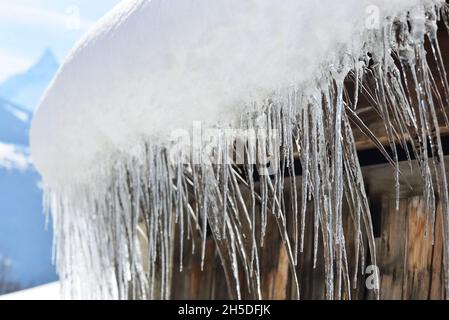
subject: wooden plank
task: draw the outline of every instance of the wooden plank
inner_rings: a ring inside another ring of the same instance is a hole
[[[444,289],[443,264],[443,251],[442,228],[442,209],[440,204],[439,204],[436,211],[435,232],[435,243],[432,249],[432,258],[430,271],[431,275],[430,274],[431,280],[429,294],[428,299],[446,299],[447,296]]]
[[[399,206],[399,211],[396,210],[396,201],[387,197],[383,197],[383,202],[381,232],[381,238],[378,242],[377,253],[377,261],[380,272],[380,298],[384,300],[392,300],[403,299],[404,264],[405,254],[404,248],[406,229],[406,216],[404,213],[407,207],[407,200],[401,200]]]
[[[403,288],[403,299],[420,299],[418,300],[428,299],[431,285],[431,275],[433,250],[432,241],[432,227],[430,223],[430,217],[426,217],[425,210],[425,205],[422,197],[414,197],[407,200],[406,215],[406,235],[405,250],[406,254],[405,261],[405,274]]]

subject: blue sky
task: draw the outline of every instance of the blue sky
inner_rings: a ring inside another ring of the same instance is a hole
[[[46,48],[51,48],[59,60],[63,59],[70,49],[83,34],[102,16],[117,4],[121,0],[0,0],[0,83],[10,76],[24,71],[35,62]]]

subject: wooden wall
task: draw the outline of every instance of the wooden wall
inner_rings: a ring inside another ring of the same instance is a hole
[[[420,194],[422,190],[420,178],[416,168],[408,168],[408,164],[402,163],[401,168],[403,173],[398,211],[396,208],[396,201],[392,168],[387,165],[382,165],[364,168],[364,174],[369,194],[376,238],[377,262],[380,273],[380,299],[443,299],[447,296],[443,289],[442,264],[441,213],[439,206],[436,211],[435,231],[433,235],[431,223],[426,217],[424,200]],[[229,299],[225,276],[213,240],[209,239],[207,243],[205,270],[201,272],[200,263],[200,239],[196,239],[196,254],[184,254],[184,271],[174,270],[172,288],[172,299]],[[287,255],[277,229],[268,231],[265,245],[260,254],[262,279],[261,280],[263,299],[297,299],[289,267]],[[300,289],[301,299],[325,299],[323,258],[318,259],[317,267],[313,269],[313,221],[311,213],[306,220],[306,232],[305,251],[300,255],[297,269],[300,276]],[[375,299],[374,292],[365,287],[365,275],[360,275],[356,288],[351,289],[351,299]],[[350,229],[351,224],[347,222],[346,235],[348,258],[351,263],[354,256],[352,233]],[[253,295],[243,288],[243,299],[254,299]],[[174,265],[179,266],[178,256],[175,252]],[[366,261],[369,265],[368,248],[365,253]],[[269,221],[269,225],[276,226],[276,221]],[[350,264],[350,273],[354,272],[354,266]],[[322,250],[320,246],[319,256]],[[190,245],[188,241],[186,248]]]

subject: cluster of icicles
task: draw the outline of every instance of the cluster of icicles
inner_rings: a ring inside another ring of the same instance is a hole
[[[423,180],[428,223],[431,227],[435,221],[436,198],[442,204],[445,286],[448,293],[449,251],[449,205],[448,188],[439,128],[448,124],[444,109],[449,103],[449,87],[437,39],[437,21],[449,23],[448,7],[432,7],[423,8],[422,19],[413,19],[408,13],[387,19],[380,30],[370,30],[362,53],[342,56],[339,65],[329,66],[322,78],[304,88],[291,88],[275,94],[235,123],[232,127],[265,131],[267,138],[271,130],[278,130],[281,147],[277,148],[269,139],[258,138],[257,147],[271,153],[277,153],[280,164],[272,175],[257,175],[255,165],[211,164],[188,165],[185,161],[170,161],[166,145],[147,143],[143,156],[128,158],[109,169],[108,188],[99,188],[97,183],[72,190],[46,190],[46,208],[52,212],[55,234],[55,257],[65,295],[72,298],[155,299],[169,299],[172,295],[172,275],[183,270],[183,257],[199,250],[204,262],[206,239],[212,237],[222,264],[231,298],[243,298],[243,286],[254,299],[264,298],[261,288],[260,251],[264,244],[269,217],[274,217],[288,257],[295,298],[300,298],[298,257],[304,250],[305,232],[314,232],[314,262],[324,258],[326,299],[350,298],[350,289],[361,275],[365,261],[365,253],[369,252],[371,263],[376,264],[375,246],[368,202],[353,134],[354,126],[362,131],[381,149],[392,165],[398,168],[397,149],[411,143],[414,152],[408,158],[416,158]],[[392,152],[388,154],[357,114],[358,100],[363,94],[383,120]],[[225,159],[234,142],[230,139],[217,137],[214,153]],[[343,222],[347,213],[350,217],[353,243],[345,243]],[[305,230],[306,215],[313,215],[313,230]],[[347,245],[354,245],[354,259],[348,260]],[[294,160],[299,158],[302,173],[295,172]],[[355,87],[354,94],[348,95],[347,84]],[[201,239],[199,247],[193,241],[185,242],[193,237]],[[429,63],[435,64],[438,72],[431,72]],[[425,52],[426,40],[433,52]],[[397,189],[401,173],[396,169]],[[181,264],[173,265],[175,255]],[[345,201],[349,210],[341,210]],[[287,196],[294,201],[284,201]],[[317,250],[320,242],[323,250]]]

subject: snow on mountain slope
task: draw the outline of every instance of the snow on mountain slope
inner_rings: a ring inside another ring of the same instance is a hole
[[[4,99],[0,98],[0,142],[14,144],[24,146],[28,146],[29,126],[30,126],[31,112]]]
[[[14,169],[22,171],[27,169],[31,164],[31,160],[28,154],[28,150],[14,145],[8,144],[4,144],[0,142],[0,169],[5,169],[10,170]]]
[[[0,85],[0,97],[5,98],[32,111],[36,108],[45,90],[59,67],[59,63],[51,50],[47,49],[43,54],[36,64],[29,69],[25,73],[13,76]]]
[[[19,283],[23,288],[46,283],[57,279],[55,269],[51,262],[52,236],[51,228],[46,232],[45,227],[45,218],[42,207],[42,191],[39,186],[40,178],[32,165],[27,145],[27,136],[22,131],[15,135],[4,135],[4,130],[1,130],[0,141],[0,255],[7,257],[12,261],[10,272],[5,276],[8,280]],[[8,123],[13,127],[15,122],[7,122],[14,119],[0,107],[0,123]],[[1,142],[5,137],[10,138],[8,142],[24,142],[24,145]],[[16,121],[15,123],[27,132],[27,127],[23,128],[27,123]]]
[[[33,288],[1,296],[0,295],[0,300],[4,300],[25,301],[29,300],[32,301],[38,300],[39,301],[46,301],[63,300],[60,291],[60,282],[55,282]]]
[[[56,70],[55,60],[49,50],[39,62],[26,73],[22,75],[14,76],[0,87],[0,256],[8,257],[11,262],[10,271],[5,276],[10,281],[19,283],[22,288],[46,283],[57,279],[55,270],[51,262],[52,232],[45,230],[45,219],[42,208],[42,191],[39,186],[40,178],[33,166],[29,154],[29,129],[32,112],[21,106],[17,103],[27,103],[30,109],[35,106]],[[8,99],[13,98],[15,103]]]

